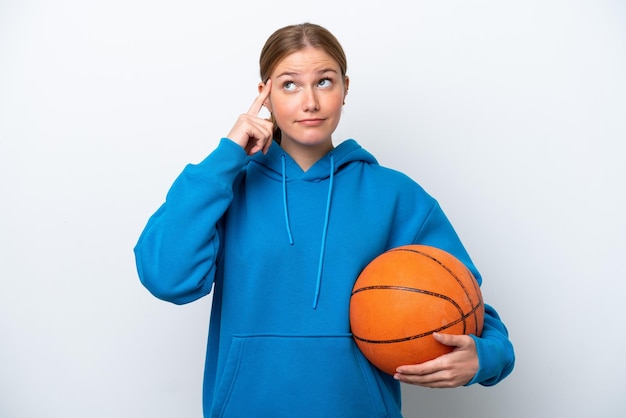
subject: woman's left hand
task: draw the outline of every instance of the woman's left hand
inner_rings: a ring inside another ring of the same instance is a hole
[[[417,365],[407,365],[398,367],[394,378],[402,382],[432,388],[449,388],[461,386],[467,384],[475,375],[479,367],[478,357],[474,340],[468,335],[454,335],[434,333],[433,337],[442,344],[454,347],[452,351],[437,358]]]

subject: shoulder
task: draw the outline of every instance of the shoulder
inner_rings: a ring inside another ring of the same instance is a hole
[[[411,187],[416,187],[421,189],[421,185],[407,174],[394,168],[380,164],[376,157],[364,148],[354,140],[347,140],[338,147],[337,150],[343,149],[343,155],[350,155],[350,160],[362,162],[365,168],[363,175],[389,182],[400,185]]]
[[[424,189],[414,178],[403,172],[393,168],[376,164],[369,164],[365,171],[365,175],[382,182],[392,188],[400,188],[406,191],[413,190],[421,193],[425,193]]]

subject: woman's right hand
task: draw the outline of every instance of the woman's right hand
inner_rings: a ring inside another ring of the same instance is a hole
[[[268,80],[263,87],[247,113],[240,115],[227,137],[245,149],[247,155],[252,155],[260,151],[267,153],[272,142],[273,138],[273,123],[269,120],[258,116],[265,101],[269,96],[271,89],[271,80]]]

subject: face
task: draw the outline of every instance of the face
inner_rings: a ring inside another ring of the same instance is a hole
[[[292,146],[321,147],[332,148],[331,136],[339,122],[349,79],[343,77],[338,63],[329,55],[321,49],[308,47],[289,55],[279,62],[271,75],[272,85],[270,95],[265,104],[273,115],[282,133],[281,146],[286,147]]]

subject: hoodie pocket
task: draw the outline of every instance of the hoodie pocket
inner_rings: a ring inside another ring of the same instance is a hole
[[[383,417],[387,416],[385,407],[374,370],[359,352],[350,334],[335,336],[284,336],[268,335],[234,336],[222,378],[215,395],[212,417],[335,417],[350,418]]]

